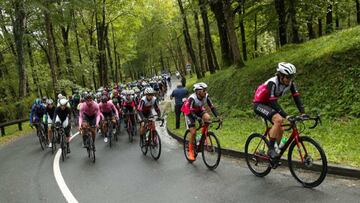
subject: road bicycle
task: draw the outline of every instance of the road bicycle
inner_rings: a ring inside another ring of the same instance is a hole
[[[134,124],[131,118],[131,116],[135,116],[135,114],[133,113],[125,113],[126,120],[127,126],[127,128],[126,128],[128,135],[130,144],[132,141],[133,143],[133,137],[135,136],[136,132],[136,127],[135,122]],[[135,118],[134,119],[135,121]]]
[[[104,136],[108,138],[109,146],[112,147],[112,141],[114,125],[112,121],[112,117],[108,117],[104,120],[103,121],[102,126],[103,124],[103,129],[102,134],[103,132]],[[114,136],[116,136],[115,140],[117,141],[117,135]]]
[[[217,168],[220,162],[221,156],[221,148],[220,143],[214,132],[212,132],[208,130],[209,126],[213,123],[218,123],[218,125],[216,129],[217,131],[222,125],[222,121],[223,120],[220,119],[212,121],[200,124],[198,128],[197,127],[197,131],[201,129],[201,138],[194,139],[193,145],[194,147],[194,153],[195,159],[199,153],[202,153],[202,158],[206,166],[211,170],[213,170]],[[189,148],[190,138],[191,134],[189,129],[187,129],[184,135],[184,146],[183,146],[185,158],[187,159],[187,161],[191,163],[195,161],[196,160],[190,160],[189,157]]]
[[[266,153],[269,149],[270,142],[269,141],[269,132],[271,128],[265,119],[266,130],[264,134],[254,133],[249,136],[246,142],[245,146],[246,162],[251,172],[256,176],[263,177],[270,173],[271,169],[274,169],[281,164],[280,159],[288,149],[287,157],[288,166],[293,177],[305,187],[312,188],[321,184],[325,178],[327,173],[327,160],[325,152],[320,145],[315,140],[308,136],[300,135],[305,128],[304,121],[314,121],[314,125],[309,128],[314,129],[321,121],[319,114],[315,117],[311,117],[304,115],[306,116],[294,116],[289,118],[289,124],[282,125],[286,132],[292,130],[292,131],[287,141],[281,149],[278,157],[272,160]],[[297,125],[301,123],[303,126]]]
[[[60,143],[61,155],[62,161],[65,161],[65,159],[67,155],[67,143],[65,141],[66,137],[65,133],[65,129],[64,128],[60,122],[56,122],[58,123],[55,123],[55,127],[58,135],[60,139]]]
[[[52,124],[50,124],[52,136],[51,140],[52,146],[52,154],[54,154],[57,148],[57,143],[59,138],[58,135],[57,131],[55,130],[55,126]]]
[[[150,118],[144,119],[145,127],[146,128],[145,133],[140,139],[140,144],[141,150],[144,155],[146,155],[148,151],[148,148],[150,148],[150,152],[153,159],[157,160],[160,158],[161,152],[161,140],[159,135],[157,131],[156,130],[155,121],[161,121],[160,127],[163,127],[164,123],[164,118],[161,118],[156,115],[152,115],[148,117]],[[159,117],[156,120],[155,117]]]
[[[95,151],[95,144],[93,139],[91,129],[89,128],[95,128],[95,126],[90,126],[92,127],[85,127],[81,129],[82,134],[83,134],[85,141],[85,147],[87,151],[89,159],[90,159],[94,164],[96,160]]]
[[[33,124],[35,127],[37,131],[37,137],[38,137],[41,149],[44,150],[48,144],[48,139],[45,133],[45,126],[43,122],[42,121],[38,121],[40,122],[34,123]]]

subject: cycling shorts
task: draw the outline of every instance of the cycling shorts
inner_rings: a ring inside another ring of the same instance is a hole
[[[185,120],[188,127],[189,128],[195,127],[196,118],[191,114],[190,114],[186,116],[185,115]],[[208,113],[204,110],[196,113],[195,114],[196,116],[202,118],[202,116],[206,113]]]
[[[271,107],[265,104],[259,103],[254,103],[254,111],[256,114],[269,121],[272,123],[272,118],[275,114],[279,113]]]
[[[88,115],[84,113],[83,116],[83,120],[89,124],[91,126],[95,126],[96,124],[96,115],[90,116],[88,116]]]

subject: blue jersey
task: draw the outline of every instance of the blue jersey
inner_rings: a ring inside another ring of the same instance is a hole
[[[34,103],[31,109],[30,118],[30,124],[34,123],[33,122],[33,118],[35,115],[35,121],[37,122],[45,115],[46,117],[46,107],[42,104],[39,105],[39,107],[36,107],[36,106]]]

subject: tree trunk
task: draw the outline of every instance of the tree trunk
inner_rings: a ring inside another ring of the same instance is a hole
[[[286,22],[286,16],[285,5],[284,0],[275,0],[275,5],[276,11],[278,15],[278,29],[280,41],[280,45],[282,46],[286,44],[287,43],[287,39]]]
[[[117,48],[115,40],[115,35],[114,28],[113,24],[111,24],[112,30],[113,45],[113,49],[115,61],[115,79],[116,85],[119,81],[119,66],[117,58]]]
[[[257,33],[257,13],[255,13],[254,20],[254,57],[255,59],[258,55],[257,51],[258,49]]]
[[[194,68],[198,79],[202,78],[201,77],[201,74],[199,70],[199,68],[196,57],[195,52],[194,52],[190,36],[188,26],[185,12],[182,4],[182,0],[178,0],[178,2],[180,10],[183,20],[183,32],[187,49],[192,61],[192,65]]]
[[[318,36],[321,37],[323,33],[321,32],[323,32],[322,29],[322,19],[320,18],[318,18]]]
[[[108,31],[109,27],[107,26],[106,25],[105,32],[105,38],[107,50],[109,60],[109,64],[111,73],[111,78],[114,83],[115,81],[115,77],[113,76],[115,76],[113,64],[113,61],[111,53],[111,49],[109,40]]]
[[[308,36],[310,40],[315,38],[315,33],[313,27],[312,21],[313,19],[312,15],[309,15],[307,18],[307,24]]]
[[[227,32],[227,25],[225,17],[223,11],[223,4],[222,0],[209,0],[210,5],[211,9],[215,16],[215,18],[217,22],[218,31],[220,40],[221,50],[222,64],[225,68],[229,66],[233,63],[232,56],[228,39]]]
[[[296,18],[296,6],[297,0],[290,0],[289,3],[289,12],[291,21],[292,35],[292,43],[300,43],[299,33],[298,30],[298,26]]]
[[[177,53],[180,63],[179,65],[181,66],[180,71],[181,69],[180,73],[181,71],[185,76],[186,74],[185,65],[186,67],[185,61],[184,54],[183,56],[181,45],[179,39],[179,37],[176,37],[177,43]]]
[[[326,33],[328,34],[332,32],[333,30],[333,24],[332,9],[332,4],[331,1],[328,5],[327,9],[326,20]]]
[[[194,15],[195,25],[197,32],[198,48],[198,52],[200,64],[200,70],[201,68],[200,74],[201,72],[202,77],[204,77],[204,73],[205,69],[203,61],[202,50],[201,35],[201,31],[199,23],[198,14],[195,10],[194,12]]]
[[[95,15],[96,15],[96,28],[97,32],[98,48],[98,67],[100,83],[100,86],[104,86],[108,84],[107,67],[106,60],[105,41],[105,17],[106,19],[105,10],[105,6],[106,0],[102,0],[102,13],[101,22],[98,18],[97,12]]]
[[[70,79],[70,80],[74,82],[74,72],[73,67],[70,50],[69,41],[69,30],[70,26],[69,25],[65,26],[67,27],[61,26],[60,25],[63,39],[63,45],[65,53],[66,62],[68,69],[68,71],[67,72]]]
[[[13,23],[13,30],[16,47],[17,59],[18,79],[19,85],[18,94],[19,98],[23,98],[25,95],[25,65],[24,54],[23,39],[25,28],[25,14],[24,1],[22,0],[17,0],[14,2],[15,12],[15,20]]]
[[[31,68],[31,75],[33,79],[33,82],[37,90],[38,95],[40,95],[40,92],[39,81],[35,72],[34,67],[35,69],[34,65],[34,61],[32,51],[31,45],[29,39],[27,39],[27,48],[29,59],[30,64]]]
[[[11,51],[11,52],[15,58],[16,56],[16,52],[14,42],[12,41],[12,37],[7,28],[6,25],[5,21],[7,21],[4,18],[3,11],[0,6],[0,16],[1,28],[0,32],[1,31],[3,36],[4,36],[5,41],[8,47],[10,47]]]
[[[234,64],[236,68],[240,68],[245,66],[245,65],[242,59],[241,55],[237,38],[235,31],[233,19],[233,12],[231,6],[231,0],[225,0],[224,9],[224,13],[226,20],[227,29],[228,33],[228,36],[230,44],[233,57],[233,66]]]
[[[242,47],[243,55],[244,60],[247,61],[247,51],[246,40],[246,36],[244,24],[244,19],[243,19],[245,15],[245,10],[244,3],[245,5],[245,0],[238,0],[239,4],[239,12],[238,10],[239,18],[239,24],[241,36]]]
[[[74,24],[73,22],[74,26],[75,37],[76,39],[77,50],[79,61],[79,63],[82,64],[82,56],[81,51],[79,38],[77,28],[77,23],[76,18],[74,10],[72,13]]]
[[[63,73],[62,72],[61,67],[61,63],[60,52],[57,45],[56,38],[54,32],[54,30],[52,22],[50,22],[50,26],[51,36],[53,44],[53,47],[55,52],[55,56],[56,62],[55,71],[57,71],[57,78],[61,78]],[[50,12],[49,15],[50,19],[51,18],[50,16]],[[56,75],[56,72],[55,73]]]
[[[335,3],[335,25],[337,30],[341,29],[340,28],[339,15],[338,3]]]
[[[199,6],[201,10],[201,14],[203,22],[204,29],[205,35],[205,50],[207,58],[207,66],[211,74],[215,73],[216,67],[214,59],[215,61],[216,59],[216,55],[211,52],[212,46],[212,42],[209,24],[208,20],[206,4],[207,2],[203,0],[199,0]]]
[[[55,99],[57,95],[56,94],[58,90],[57,87],[57,79],[55,70],[54,57],[54,41],[52,33],[52,28],[51,24],[52,24],[50,15],[49,10],[49,3],[50,2],[46,1],[44,12],[45,25],[46,29],[47,44],[49,59],[49,63],[51,71],[52,84],[54,92],[54,97]]]
[[[356,10],[357,24],[360,24],[360,1],[358,0],[356,0]]]

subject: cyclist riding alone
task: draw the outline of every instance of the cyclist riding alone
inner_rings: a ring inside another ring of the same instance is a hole
[[[80,111],[79,120],[80,132],[82,132],[82,129],[89,128],[91,127],[91,131],[93,140],[95,142],[96,129],[99,127],[100,115],[101,114],[99,108],[98,104],[93,100],[93,98],[92,94],[88,94],[84,96],[85,101],[80,107]],[[83,146],[84,148],[86,144],[86,137],[84,137],[83,133],[81,133],[83,138]]]
[[[194,84],[194,89],[192,89],[196,92],[189,96],[182,106],[181,110],[185,115],[187,125],[190,131],[189,148],[189,160],[195,160],[194,151],[194,145],[193,145],[195,138],[196,132],[195,123],[196,119],[201,125],[204,122],[206,125],[211,119],[210,115],[207,112],[205,108],[205,104],[207,104],[211,110],[215,117],[218,117],[218,113],[209,96],[207,92],[207,84],[202,82]]]
[[[161,114],[156,97],[154,96],[155,92],[152,87],[149,87],[144,90],[144,92],[145,96],[143,97],[142,98],[138,106],[137,111],[138,109],[139,120],[141,124],[140,131],[140,139],[144,139],[143,138],[145,131],[145,126],[144,119],[148,119],[152,114],[152,109],[154,109],[159,117],[161,116]]]
[[[49,143],[48,147],[51,148],[52,146],[52,141],[51,143],[52,137],[52,130],[51,126],[55,123],[53,123],[55,110],[56,107],[55,106],[52,99],[48,99],[47,102],[46,111],[47,117],[47,121],[48,137]]]
[[[61,126],[64,128],[66,137],[65,141],[67,145],[67,153],[70,153],[70,149],[69,145],[70,141],[70,134],[71,126],[70,122],[71,112],[70,108],[68,106],[68,100],[64,98],[62,99],[60,99],[59,104],[60,106],[56,108],[54,114],[55,122],[55,126]]]
[[[37,98],[38,99],[35,99],[34,103],[31,108],[30,119],[30,126],[33,127],[33,123],[38,123],[42,120],[46,113],[46,107],[42,104],[41,100]],[[35,115],[35,120],[34,120],[33,116],[34,117]]]
[[[117,109],[112,102],[108,100],[109,97],[105,95],[104,94],[101,98],[101,103],[99,104],[99,108],[101,113],[103,116],[104,120],[106,120],[109,118],[110,118],[112,123],[113,123],[113,126],[116,126],[116,119],[120,118],[119,117],[119,114]],[[108,143],[108,138],[106,133],[105,135],[104,142]],[[105,125],[103,125],[102,128],[102,132],[104,132]],[[115,116],[114,114],[115,111]]]
[[[255,113],[267,120],[271,122],[273,125],[269,133],[270,135],[270,144],[268,154],[273,159],[277,157],[278,155],[274,148],[275,142],[279,143],[282,137],[283,133],[282,125],[285,119],[289,119],[289,115],[285,112],[277,102],[278,98],[284,95],[286,91],[290,90],[297,107],[301,114],[305,113],[303,104],[301,100],[300,95],[297,89],[294,81],[294,77],[296,73],[296,69],[294,65],[286,62],[282,62],[278,64],[277,71],[276,75],[268,80],[263,84],[258,87],[255,93],[253,101],[254,105],[254,109]]]

